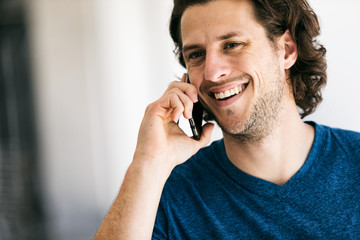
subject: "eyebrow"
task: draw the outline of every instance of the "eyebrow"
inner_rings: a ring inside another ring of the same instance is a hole
[[[238,36],[242,36],[243,34],[242,32],[238,31],[234,31],[216,37],[216,41],[220,41],[229,39],[230,38]],[[183,53],[193,49],[197,49],[201,47],[201,45],[199,44],[194,44],[190,45],[187,45],[183,47],[182,51]]]
[[[216,36],[216,40],[221,41],[219,40],[224,40],[234,37],[238,36],[242,36],[243,34],[242,32],[238,31],[232,31],[234,32],[230,32],[223,35],[221,35],[217,37]]]
[[[197,49],[201,47],[200,46],[199,44],[191,44],[193,45],[188,45],[183,47],[182,52],[184,53],[188,51],[193,49]]]

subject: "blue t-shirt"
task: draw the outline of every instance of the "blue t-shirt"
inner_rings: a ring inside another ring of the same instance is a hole
[[[259,178],[249,175],[235,167],[226,156],[223,140],[216,141],[208,147],[204,148],[186,162],[176,167],[165,184],[158,210],[153,235],[153,239],[280,239],[360,239],[360,133],[331,128],[310,122],[315,128],[315,138],[310,154],[302,167],[283,187]]]

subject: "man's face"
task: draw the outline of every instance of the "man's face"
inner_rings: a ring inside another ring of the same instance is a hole
[[[199,96],[206,109],[213,114],[224,133],[234,136],[244,136],[250,140],[257,140],[262,138],[270,132],[273,126],[277,122],[286,85],[284,68],[281,68],[283,59],[280,55],[271,41],[267,38],[265,30],[252,16],[253,8],[250,2],[245,0],[240,1],[223,0],[192,6],[185,10],[181,20],[181,31],[183,47],[183,54],[191,82],[197,87]]]

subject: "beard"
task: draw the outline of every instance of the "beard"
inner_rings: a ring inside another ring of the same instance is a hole
[[[232,138],[241,143],[252,143],[259,142],[271,134],[274,128],[278,125],[281,112],[281,105],[284,93],[284,84],[283,79],[278,68],[274,73],[272,83],[272,87],[257,97],[245,119],[241,121],[236,117],[234,112],[230,109],[226,112],[227,118],[220,122],[217,117],[203,101],[201,101],[204,107],[205,113],[204,120],[215,120],[221,129],[224,135],[227,135]]]

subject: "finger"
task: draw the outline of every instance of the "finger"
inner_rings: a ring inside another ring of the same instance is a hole
[[[185,108],[182,102],[177,94],[171,94],[169,97],[169,105],[172,110],[171,118],[174,122],[178,122],[178,121],[183,113]]]
[[[188,119],[192,117],[193,103],[191,99],[180,90],[176,88],[173,88],[170,93],[173,94],[177,95],[180,100],[182,103],[184,107],[183,114],[186,119]]]
[[[175,88],[177,88],[179,89],[187,95],[194,103],[198,101],[198,95],[197,97],[198,92],[195,86],[191,84],[177,81],[174,81],[169,85],[168,90]]]
[[[186,84],[187,80],[187,75],[188,74],[184,73],[180,81],[183,82],[185,82]]]
[[[179,89],[177,88],[172,88],[174,89],[167,90],[164,94],[159,100],[154,103],[154,105],[159,107],[159,111],[161,109],[164,111],[158,112],[161,116],[166,117],[167,114],[171,114],[167,116],[170,116],[171,120],[177,122],[183,113],[184,117],[188,119],[192,117],[193,102],[192,101],[186,94]]]
[[[210,141],[211,136],[214,126],[214,124],[212,123],[207,123],[203,126],[202,131],[202,133],[199,141],[198,141],[201,146],[202,147],[207,145]]]

